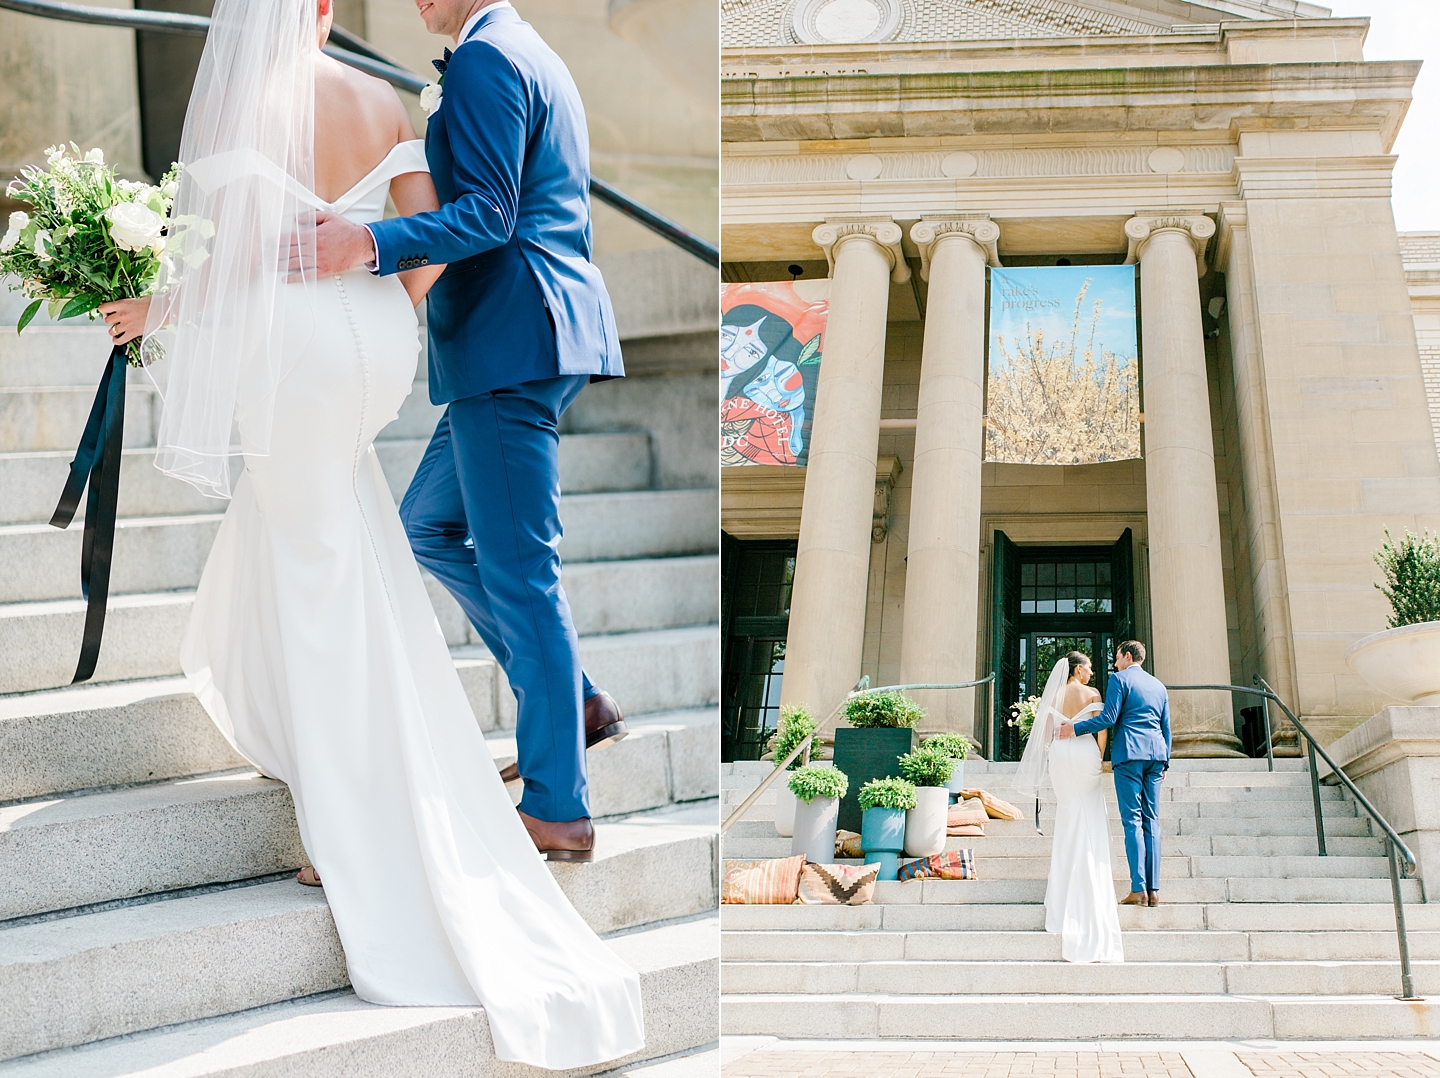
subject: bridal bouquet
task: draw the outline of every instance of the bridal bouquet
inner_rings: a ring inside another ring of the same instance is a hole
[[[53,319],[93,313],[104,302],[147,295],[153,290],[165,255],[167,221],[181,166],[175,164],[158,186],[118,178],[97,147],[83,154],[74,143],[48,149],[47,168],[28,166],[6,189],[9,198],[30,204],[32,211],[11,213],[0,246],[0,273],[20,277],[22,293],[32,300],[18,321],[17,332],[24,330],[45,302]],[[127,357],[131,365],[140,366],[140,341],[130,342]]]
[[[1032,695],[1023,700],[1011,705],[1010,709],[1012,717],[1006,724],[1020,731],[1022,739],[1028,739],[1033,727],[1035,720],[1040,698]]]

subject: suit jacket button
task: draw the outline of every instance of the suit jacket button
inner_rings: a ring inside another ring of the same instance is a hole
[[[424,265],[428,264],[428,256],[420,258],[420,265]]]

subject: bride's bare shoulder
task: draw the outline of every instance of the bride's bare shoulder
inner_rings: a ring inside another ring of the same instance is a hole
[[[322,54],[316,66],[316,93],[317,113],[324,112],[326,121],[331,123],[363,125],[367,132],[391,134],[395,143],[416,138],[414,127],[396,89],[383,80],[365,73]]]

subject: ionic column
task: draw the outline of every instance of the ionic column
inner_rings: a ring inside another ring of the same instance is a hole
[[[900,677],[903,683],[958,683],[975,678],[983,443],[983,390],[985,366],[985,266],[997,264],[998,225],[984,218],[923,219],[910,232],[922,255],[922,275],[929,278],[913,468]],[[925,727],[974,735],[974,689],[913,693],[928,713]]]
[[[813,239],[825,250],[831,266],[831,296],[810,441],[782,686],[782,703],[806,703],[821,720],[860,677],[875,497],[876,467],[890,279],[905,280],[909,272],[900,249],[901,229],[889,218],[824,223],[813,231]]]
[[[1222,684],[1230,681],[1218,504],[1198,278],[1206,270],[1202,253],[1216,226],[1202,214],[1139,214],[1126,223],[1130,264],[1139,259],[1141,283],[1147,503],[1154,664],[1147,664],[1162,682]],[[1170,699],[1174,755],[1194,757],[1239,755],[1228,693],[1181,692]]]

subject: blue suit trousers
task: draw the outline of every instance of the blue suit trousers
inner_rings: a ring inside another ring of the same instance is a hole
[[[1161,785],[1166,763],[1158,760],[1138,760],[1113,764],[1119,811],[1122,824],[1132,892],[1158,891],[1160,887],[1161,841],[1159,822],[1159,805]]]
[[[505,672],[518,701],[516,732],[519,770],[525,781],[520,810],[543,821],[567,821],[589,816],[582,700],[595,691],[581,669],[576,633],[561,582],[559,501],[558,420],[589,380],[587,375],[571,375],[531,381],[452,401],[439,422],[400,508],[400,514],[415,557],[450,590]]]

